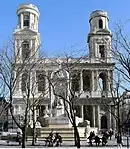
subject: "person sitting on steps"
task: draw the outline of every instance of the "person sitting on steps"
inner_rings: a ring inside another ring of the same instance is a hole
[[[54,141],[53,139],[53,143],[57,143],[54,145],[57,146],[61,145],[62,141],[62,137],[58,134],[60,133],[56,133],[55,136]]]

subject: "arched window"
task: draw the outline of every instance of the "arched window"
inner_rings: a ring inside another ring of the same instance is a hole
[[[23,26],[29,26],[29,15],[24,15],[24,21]]]
[[[28,74],[27,73],[23,73],[22,76],[21,89],[23,92],[26,91],[27,87],[27,82]]]
[[[22,58],[25,59],[29,58],[30,53],[29,46],[29,42],[28,41],[24,41],[22,44]]]
[[[90,72],[84,70],[83,73],[83,91],[90,91],[91,87],[91,83],[90,80],[91,82],[90,77]]]
[[[105,115],[101,117],[101,129],[107,129],[107,117]]]
[[[104,73],[100,73],[99,78],[99,88],[103,91],[107,90],[106,89],[106,84],[107,80],[106,79],[106,75]]]
[[[45,89],[45,72],[41,71],[36,71],[36,76],[38,88],[38,92],[43,92]]]
[[[99,28],[102,29],[103,27],[103,22],[101,18],[99,21]]]

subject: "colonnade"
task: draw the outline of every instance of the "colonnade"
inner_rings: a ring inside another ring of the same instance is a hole
[[[104,71],[98,70],[86,70],[86,73],[87,71],[90,75],[90,84],[91,82],[90,86],[90,90],[92,91],[96,91],[100,89],[99,87],[99,83],[100,73],[102,73],[104,75],[105,79],[104,81],[106,82],[106,90],[109,90],[110,92],[110,85],[112,82],[113,77],[112,79],[113,76],[112,75],[113,72],[110,70],[102,70]],[[80,91],[83,91],[83,84],[84,86],[83,77],[83,71],[81,71],[80,74],[80,85],[79,83],[80,87]]]

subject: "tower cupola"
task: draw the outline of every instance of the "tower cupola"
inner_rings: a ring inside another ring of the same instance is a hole
[[[22,4],[22,6],[21,4],[17,10],[18,20],[18,24],[17,29],[29,28],[29,29],[33,30],[38,31],[38,26],[39,14],[40,14],[38,9],[35,5],[29,4]]]
[[[93,33],[99,30],[105,29],[108,30],[108,21],[109,21],[108,17],[107,12],[105,12],[101,10],[95,10],[97,11],[93,11],[90,15],[90,21],[89,19],[90,25],[90,33]]]
[[[113,63],[111,52],[111,46],[112,36],[111,32],[108,27],[108,23],[109,21],[108,17],[107,12],[100,10],[95,10],[97,11],[93,11],[90,15],[89,24],[90,22],[90,30],[88,36],[89,55],[89,57],[95,61],[97,61],[97,59],[99,59],[107,63],[107,62],[111,62]]]

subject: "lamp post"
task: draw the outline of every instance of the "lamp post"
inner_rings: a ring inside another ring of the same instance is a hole
[[[76,147],[77,143],[77,134],[74,132],[75,145]],[[74,108],[74,122],[76,126],[76,110]],[[74,129],[75,129],[75,128],[74,127]]]
[[[130,136],[129,132],[130,134],[130,129],[128,127],[128,131],[126,135],[127,139],[127,149],[129,149],[129,134]]]
[[[117,99],[117,116],[118,130],[118,140],[119,138],[118,143],[121,144],[122,144],[122,139],[121,126],[120,113],[120,101],[121,100]]]
[[[118,82],[116,84],[116,95],[117,93],[116,98],[118,99],[116,99],[117,113],[117,123],[118,131],[117,142],[121,147],[122,145],[122,138],[121,125],[120,112],[121,98],[119,93],[120,83],[120,75],[118,75]]]

